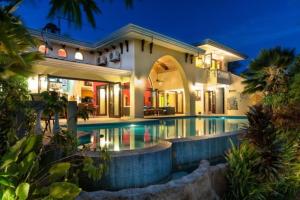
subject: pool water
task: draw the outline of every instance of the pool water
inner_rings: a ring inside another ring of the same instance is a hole
[[[149,147],[157,144],[160,140],[167,139],[192,137],[193,136],[206,136],[220,134],[224,134],[242,129],[247,123],[247,119],[244,117],[185,117],[183,118],[169,118],[151,121],[135,123],[120,123],[116,124],[86,125],[78,126],[79,138],[80,144],[90,144],[91,149],[96,149],[104,146],[113,151],[130,150]]]

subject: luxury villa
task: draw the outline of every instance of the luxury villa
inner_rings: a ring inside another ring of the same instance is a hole
[[[79,105],[84,103],[94,109],[94,116],[118,117],[129,116],[133,118],[138,118],[150,115],[168,115],[183,114],[187,115],[212,114],[240,115],[245,113],[248,105],[248,98],[240,94],[243,90],[242,78],[228,71],[228,63],[245,59],[246,56],[217,42],[208,39],[194,46],[133,24],[130,24],[114,32],[104,39],[94,44],[74,40],[60,35],[43,31],[31,30],[31,33],[42,42],[37,49],[45,55],[45,60],[39,62],[33,69],[36,75],[28,79],[30,93],[39,93],[43,91],[56,91],[67,97],[69,101],[76,101]]]
[[[106,146],[111,154],[108,171],[101,183],[88,180],[84,184],[92,190],[106,189],[111,190],[122,190],[128,188],[139,188],[167,181],[173,177],[173,173],[188,174],[190,169],[198,167],[200,161],[204,159],[219,163],[224,157],[224,152],[231,147],[230,141],[237,143],[240,129],[247,121],[246,117],[236,115],[244,115],[251,100],[243,94],[242,78],[228,71],[228,63],[245,59],[244,55],[230,48],[211,40],[206,40],[194,46],[144,28],[130,24],[113,33],[101,41],[93,44],[78,41],[56,34],[45,31],[30,30],[33,35],[41,41],[37,49],[45,55],[45,59],[36,64],[33,68],[35,75],[28,79],[28,87],[33,94],[45,91],[55,91],[69,100],[68,109],[67,129],[78,137],[79,149],[87,144],[91,150],[87,154],[96,159],[100,156],[98,150]],[[75,119],[76,111],[81,106],[90,107],[97,123],[77,123]],[[181,186],[173,190],[166,189],[179,196],[184,191],[194,191],[186,188],[186,178]],[[104,122],[104,118],[123,118],[114,123]],[[41,131],[40,117],[37,117],[36,130]],[[146,117],[160,119],[136,119]],[[220,116],[197,116],[194,115],[212,115]],[[42,116],[42,110],[40,110],[38,116]],[[134,120],[122,120],[127,117]],[[162,195],[168,194],[163,190]],[[211,185],[204,181],[204,185]],[[53,121],[58,122],[57,118]]]

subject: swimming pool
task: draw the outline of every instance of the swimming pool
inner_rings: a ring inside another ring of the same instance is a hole
[[[179,138],[186,138],[196,136],[207,136],[220,134],[224,134],[242,129],[246,125],[247,121],[246,117],[185,117],[181,118],[168,118],[151,121],[135,123],[122,123],[112,124],[90,125],[82,125],[78,126],[78,131],[80,136],[79,139],[80,144],[90,144],[92,149],[96,149],[105,146],[112,151],[131,150],[150,147],[156,145],[160,140]]]

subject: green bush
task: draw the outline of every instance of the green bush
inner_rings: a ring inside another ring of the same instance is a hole
[[[234,200],[232,199],[241,200],[262,200],[267,199],[266,196],[270,189],[269,185],[264,183],[257,180],[256,169],[260,162],[260,157],[258,152],[253,146],[246,142],[245,142],[240,145],[239,149],[232,144],[232,148],[229,154],[227,155],[226,159],[228,163],[228,168],[227,177],[229,185],[228,184],[229,190],[225,198],[229,200]]]
[[[300,77],[299,73],[300,67],[300,56],[295,57],[294,50],[285,49],[277,47],[275,48],[262,50],[258,57],[251,62],[248,70],[245,74],[246,80],[242,83],[246,84],[244,92],[252,94],[256,92],[261,92],[264,96],[261,105],[257,105],[250,108],[247,114],[249,125],[246,130],[246,135],[239,148],[235,147],[227,156],[227,160],[229,165],[228,179],[230,186],[227,196],[230,199],[295,199],[297,192],[300,193],[300,101]]]
[[[300,134],[296,131],[288,131],[284,129],[277,129],[273,122],[272,111],[270,107],[260,106],[253,106],[247,114],[249,122],[249,124],[246,135],[239,148],[232,146],[232,150],[226,156],[229,167],[227,177],[229,184],[229,190],[226,196],[229,199],[294,199],[297,192],[300,188],[300,181],[299,177],[300,171],[300,161],[299,152],[300,147],[299,138]]]
[[[71,138],[72,137],[64,132],[56,135],[51,141],[49,145],[45,146],[42,142],[42,135],[36,135],[30,134],[17,141],[14,145],[10,147],[1,159],[0,172],[0,199],[4,200],[23,199],[74,199],[80,193],[81,189],[78,185],[78,178],[80,174],[85,174],[93,180],[99,180],[107,170],[109,158],[109,155],[106,150],[99,151],[99,155],[102,160],[100,164],[96,165],[92,158],[85,156],[84,152],[78,152],[74,149],[63,147],[61,142],[65,142],[64,146],[74,147],[73,143],[75,140]],[[49,152],[53,152],[56,156],[53,157],[49,156]]]
[[[12,76],[7,79],[0,79],[0,156],[4,153],[10,145],[15,143],[19,134],[26,132],[23,130],[32,130],[34,125],[35,117],[32,109],[28,106],[29,94],[27,87],[27,83],[26,79],[20,76]]]

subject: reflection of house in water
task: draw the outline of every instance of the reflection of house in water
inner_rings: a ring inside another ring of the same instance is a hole
[[[148,147],[157,144],[160,140],[165,139],[180,138],[198,136],[205,136],[219,134],[235,131],[241,129],[246,121],[246,119],[232,118],[207,118],[205,117],[199,118],[193,117],[195,118],[178,118],[161,120],[144,124],[118,125],[114,125],[108,128],[95,127],[91,127],[89,134],[83,134],[80,138],[81,143],[91,143],[92,148],[96,148],[98,144],[102,147],[105,146],[114,151],[134,149]],[[90,130],[85,130],[86,132]]]

